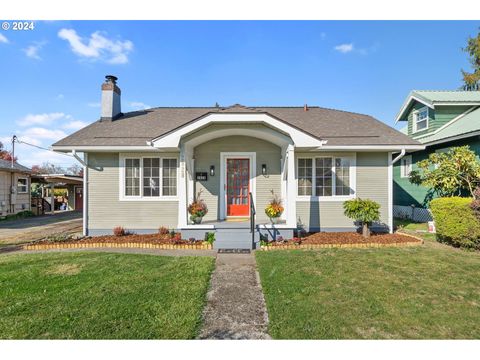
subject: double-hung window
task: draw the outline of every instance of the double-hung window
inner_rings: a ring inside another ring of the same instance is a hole
[[[410,173],[412,170],[412,156],[410,155],[406,155],[408,156],[404,156],[401,160],[401,170],[400,168],[401,174],[401,178],[408,178]]]
[[[428,129],[428,119],[429,115],[428,106],[427,108],[426,106],[422,108],[413,112],[413,131],[414,133],[420,131]]]
[[[130,158],[124,158],[123,194],[123,199],[152,199],[166,197],[172,197],[177,195],[177,159],[173,158],[145,157]]]
[[[299,158],[297,162],[298,184],[298,195],[301,196],[327,197],[350,196],[354,193],[351,182],[352,172],[351,168],[352,162],[350,158],[346,157],[341,157],[329,156],[327,157],[305,158]]]
[[[18,178],[17,181],[17,193],[27,193],[28,191],[28,179],[26,178]]]

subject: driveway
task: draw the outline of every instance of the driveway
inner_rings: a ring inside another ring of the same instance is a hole
[[[51,235],[62,233],[66,233],[73,234],[82,232],[82,212],[68,211],[67,212],[57,213],[53,215],[46,215],[22,219],[0,222],[0,247],[8,245],[16,245],[38,240]]]

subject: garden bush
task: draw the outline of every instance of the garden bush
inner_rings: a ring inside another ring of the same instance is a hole
[[[444,197],[431,200],[430,206],[435,223],[436,231],[436,236],[438,241],[450,244],[456,247],[480,249],[480,223],[470,205],[472,201],[472,198],[450,197]]]

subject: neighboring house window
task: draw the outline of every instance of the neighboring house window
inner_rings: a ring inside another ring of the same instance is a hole
[[[407,178],[412,170],[412,156],[410,155],[406,156],[404,156],[401,160],[401,177],[403,178]]]
[[[152,199],[177,195],[177,159],[162,158],[154,157],[142,157],[138,158],[124,158],[124,183],[123,196],[126,198],[131,198]]]
[[[298,196],[309,196],[324,197],[349,196],[353,194],[353,190],[351,186],[351,162],[349,158],[337,157],[318,157],[314,159],[304,158],[298,158]],[[315,165],[313,167],[313,160]]]
[[[125,196],[140,196],[140,159],[125,159]]]
[[[428,107],[425,107],[413,112],[413,132],[417,132],[428,128],[428,115],[429,117]]]
[[[312,159],[298,159],[298,195],[307,196],[312,196],[312,186],[313,182],[312,177],[313,177],[312,164]]]
[[[18,178],[17,183],[17,193],[27,193],[28,191],[28,179],[26,178]]]

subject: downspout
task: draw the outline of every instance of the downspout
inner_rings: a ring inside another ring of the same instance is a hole
[[[71,155],[85,167],[87,167],[87,165],[82,158],[80,158],[76,152],[76,150],[72,150]]]
[[[403,147],[399,155],[392,160],[392,165],[396,163],[398,161],[405,156],[406,153],[406,149],[404,148]]]

